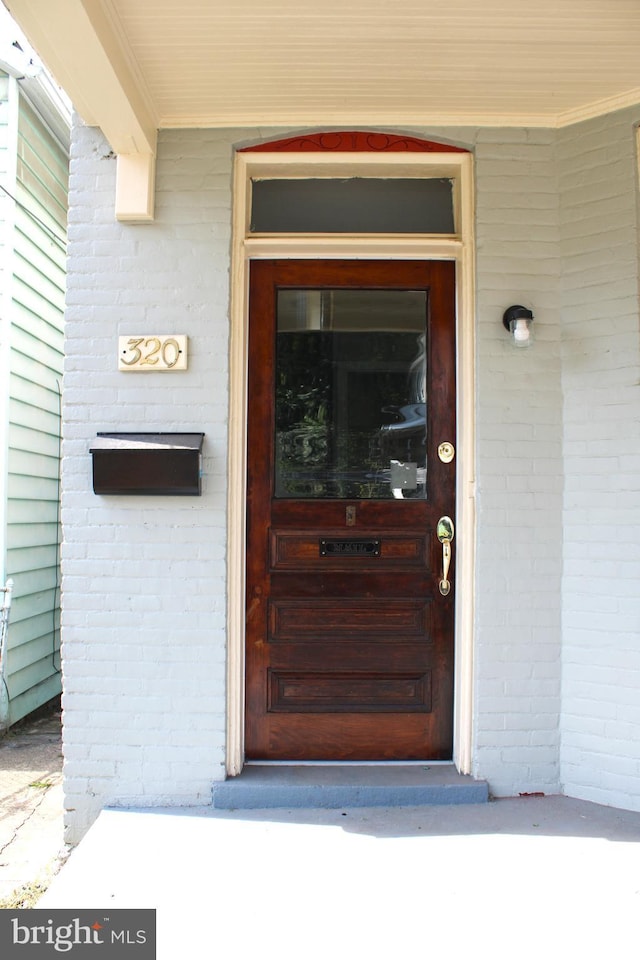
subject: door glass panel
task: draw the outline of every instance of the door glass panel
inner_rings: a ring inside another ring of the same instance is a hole
[[[282,289],[278,290],[275,392],[275,497],[284,498],[385,499],[417,499],[426,497],[426,387],[427,291],[421,290],[333,289]]]

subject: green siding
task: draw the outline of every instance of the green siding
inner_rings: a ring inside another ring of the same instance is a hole
[[[13,269],[9,398],[6,560],[6,574],[15,581],[8,640],[6,679],[9,696],[9,724],[15,722],[60,692],[59,657],[59,529],[60,385],[62,381],[66,219],[68,160],[65,152],[23,97],[19,108]]]

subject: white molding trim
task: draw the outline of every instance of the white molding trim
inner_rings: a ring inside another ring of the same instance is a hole
[[[353,109],[345,112],[331,112],[309,115],[295,112],[280,114],[257,115],[253,113],[243,112],[225,115],[218,114],[160,115],[158,129],[204,128],[209,129],[256,129],[283,128],[319,130],[324,129],[416,129],[421,130],[438,127],[536,127],[553,128],[558,126],[558,118],[563,115],[552,113],[430,113],[426,112],[406,113],[400,111],[368,113],[359,110],[354,117]]]
[[[424,113],[404,113],[400,112],[368,114],[359,113],[356,123],[353,118],[353,113],[346,114],[333,112],[313,117],[292,113],[265,116],[244,113],[227,116],[207,114],[197,114],[186,116],[163,115],[159,121],[159,129],[208,128],[212,129],[245,128],[305,128],[312,125],[314,129],[327,128],[402,127],[407,128],[452,127],[537,128],[560,129],[588,119],[593,119],[632,106],[640,105],[640,88],[634,88],[624,93],[553,113]]]
[[[454,761],[460,773],[471,773],[472,752],[475,553],[475,272],[473,157],[468,153],[412,154],[328,153],[236,153],[233,185],[234,193],[230,325],[229,471],[228,476],[227,705],[226,775],[240,774],[244,761],[244,624],[248,287],[248,261],[261,258],[448,259],[457,262],[458,424],[457,449],[457,519],[454,742]],[[446,176],[455,180],[457,231],[456,237],[338,236],[248,236],[250,178],[284,176],[342,177],[349,176],[417,177]]]
[[[589,103],[579,107],[559,113],[556,118],[555,127],[562,128],[587,120],[606,115],[625,108],[640,105],[640,88],[635,88],[622,94]]]

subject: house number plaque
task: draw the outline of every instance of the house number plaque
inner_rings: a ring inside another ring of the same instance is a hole
[[[182,370],[187,369],[187,335],[147,335],[145,336],[120,336],[118,343],[118,369],[124,371],[140,371],[144,372]]]

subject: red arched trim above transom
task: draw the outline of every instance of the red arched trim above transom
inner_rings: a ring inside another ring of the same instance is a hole
[[[437,153],[442,152],[455,152],[468,153],[469,151],[459,147],[398,134],[388,134],[377,132],[345,131],[332,131],[300,135],[290,138],[273,141],[243,148],[238,152],[395,152]]]

